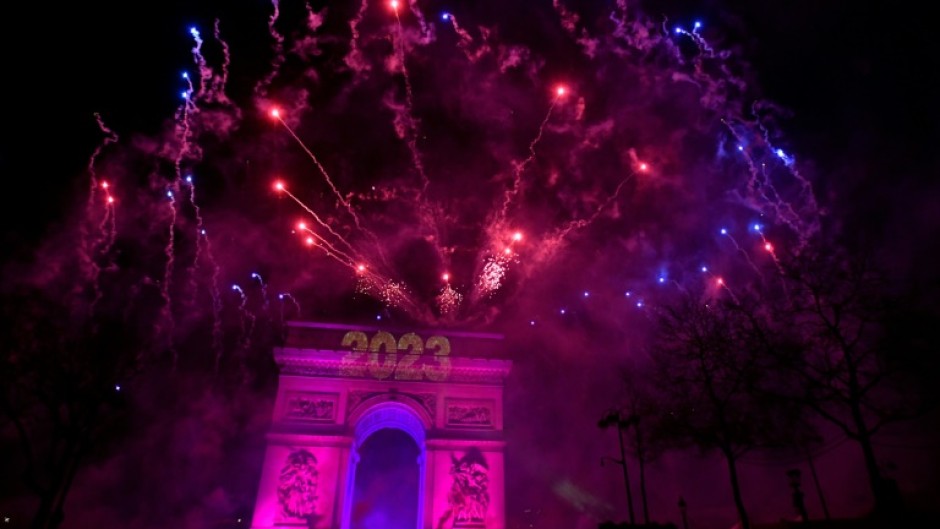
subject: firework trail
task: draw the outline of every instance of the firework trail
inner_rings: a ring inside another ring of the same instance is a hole
[[[277,190],[285,193],[307,212],[338,241],[346,247],[352,255],[338,249],[325,238],[302,223],[298,225],[298,229],[311,235],[306,240],[308,246],[313,244],[317,241],[321,242],[327,249],[327,255],[359,273],[359,285],[356,290],[375,297],[415,315],[420,313],[420,307],[412,298],[403,285],[384,276],[365,264],[369,261],[360,253],[344,238],[318,216],[314,210],[301,201],[287,190],[282,183],[278,182],[275,186]]]
[[[748,199],[752,201],[755,207],[762,210],[768,207],[774,218],[785,224],[798,235],[803,246],[808,238],[805,232],[813,230],[805,227],[803,219],[797,214],[792,204],[784,199],[771,182],[766,172],[766,164],[761,162],[759,165],[754,159],[750,148],[745,147],[748,143],[747,139],[741,131],[726,120],[722,120],[737,142],[737,150],[747,163],[749,174],[747,182]],[[735,123],[739,127],[747,127],[742,123]],[[815,201],[810,208],[815,212]],[[773,196],[767,194],[768,189]]]
[[[172,357],[173,368],[176,367],[178,359],[174,344],[173,334],[175,327],[173,316],[172,301],[170,293],[170,285],[175,259],[175,233],[177,221],[177,212],[175,194],[173,190],[176,186],[175,182],[166,192],[170,216],[167,243],[164,249],[166,259],[160,292],[163,303],[160,325],[165,327],[158,329],[164,336]]]
[[[103,257],[109,255],[116,239],[116,220],[115,199],[109,194],[106,198],[106,211],[99,226],[99,231],[105,233],[104,243],[98,251]]]
[[[292,294],[288,293],[281,293],[277,295],[280,302],[280,319],[282,326],[285,320],[284,307],[284,300],[290,301],[294,308],[295,317],[299,318],[301,313],[301,307],[298,301]]]
[[[719,277],[715,280],[717,287],[722,288],[728,292],[731,298],[735,304],[740,304],[740,301],[724,279]]]
[[[329,224],[322,220],[320,216],[310,207],[303,202],[288,190],[281,182],[275,184],[276,190],[284,193],[289,197],[309,214],[313,217],[316,222],[325,229],[351,253],[364,260],[364,259],[347,240],[332,228]]]
[[[555,94],[545,116],[541,122],[536,135],[530,143],[528,148],[529,156],[522,161],[513,163],[513,180],[511,188],[506,191],[500,211],[496,217],[496,223],[501,224],[506,217],[509,209],[513,201],[521,191],[523,186],[522,177],[528,165],[534,161],[536,157],[535,149],[542,138],[546,127],[558,102],[566,93],[566,87],[560,86],[555,89]]]
[[[788,302],[790,301],[790,294],[786,279],[786,274],[782,264],[777,255],[777,247],[767,239],[762,230],[757,230],[758,233],[762,241],[762,249],[769,254],[773,261],[777,271],[777,276],[780,280],[782,290]]]
[[[704,107],[742,119],[741,111],[728,105],[729,101],[737,99],[746,92],[747,86],[745,80],[734,73],[728,62],[729,52],[716,53],[699,32],[702,27],[701,21],[695,21],[691,32],[677,25],[671,33],[677,38],[689,38],[693,43],[698,51],[691,57],[694,68],[694,74],[690,76],[684,73],[674,72],[673,79],[694,83],[701,91],[700,100]],[[673,41],[668,41],[679,63],[685,63],[686,59],[681,48]],[[666,35],[670,34],[666,26],[669,21],[663,20],[662,32]],[[715,70],[719,75],[708,73]]]
[[[594,223],[607,208],[616,201],[625,185],[635,177],[635,174],[630,174],[623,178],[613,192],[607,197],[605,201],[601,204],[587,217],[570,221],[563,226],[542,245],[542,249],[536,262],[544,262],[551,258],[571,232],[587,227]],[[645,171],[645,164],[641,164]]]
[[[759,196],[764,199],[762,206],[767,207],[772,211],[775,217],[785,224],[800,237],[801,243],[805,243],[807,230],[804,221],[795,210],[791,202],[784,199],[770,180],[766,163],[761,162],[759,168],[752,176],[753,183],[749,183],[749,187],[758,189]],[[768,189],[772,195],[766,194]]]
[[[221,360],[222,350],[222,341],[223,337],[221,316],[222,304],[221,293],[219,289],[219,284],[220,268],[216,261],[212,252],[210,240],[204,228],[199,231],[200,238],[197,243],[205,246],[205,251],[200,255],[204,255],[210,269],[209,290],[212,302],[212,313],[213,317],[212,336],[212,346],[215,356],[215,365],[217,370]]]
[[[251,341],[251,337],[253,333],[256,318],[247,307],[247,297],[243,289],[238,284],[233,284],[231,288],[239,295],[239,303],[238,307],[241,333],[239,340],[240,345],[243,351],[247,351],[250,347]]]
[[[176,198],[180,190],[179,185],[182,179],[182,172],[181,167],[183,159],[190,150],[190,136],[191,132],[190,115],[196,108],[192,98],[194,92],[192,82],[188,75],[184,74],[183,78],[187,81],[189,89],[182,94],[184,101],[177,113],[176,129],[179,133],[177,139],[179,145],[174,162],[175,177],[165,192],[167,198],[170,215],[167,243],[164,250],[166,258],[163,279],[161,283],[161,296],[164,302],[161,318],[162,324],[167,326],[161,330],[167,341],[167,346],[171,354],[173,366],[176,367],[178,360],[178,353],[175,348],[173,335],[175,327],[170,289],[175,263],[175,248],[176,240],[175,233],[178,221],[178,204]],[[199,33],[194,28],[190,31]]]
[[[542,137],[558,100],[565,95],[566,91],[565,87],[558,87],[544,118],[541,122],[536,135],[529,144],[529,156],[522,161],[513,163],[513,180],[512,187],[506,190],[501,207],[490,224],[489,232],[490,246],[496,246],[496,241],[502,238],[510,206],[522,188],[522,177],[526,168],[536,157],[535,149]],[[510,266],[515,260],[515,253],[507,246],[501,251],[495,251],[484,259],[482,269],[475,284],[474,301],[478,301],[491,295],[501,287],[505,276]]]
[[[713,58],[715,53],[708,43],[698,32],[702,26],[701,22],[697,21],[693,25],[693,29],[690,31],[678,26],[674,30],[675,34],[686,36],[691,39],[696,46],[699,52],[698,62],[701,66],[701,57]]]
[[[365,194],[343,194],[319,159],[287,122],[303,132],[297,121],[281,118],[281,113],[290,110],[273,111],[270,115],[279,121],[313,162],[339,204],[330,197],[316,208],[329,210],[329,215],[320,215],[296,196],[281,185],[277,189],[283,192],[315,219],[296,230],[310,246],[317,245],[333,260],[327,263],[332,267],[339,265],[354,271],[357,277],[357,290],[426,322],[479,321],[481,308],[493,316],[522,292],[523,286],[545,265],[567,247],[580,230],[606,228],[597,220],[633,192],[639,204],[646,180],[635,186],[627,184],[645,170],[631,153],[633,168],[622,152],[635,141],[649,142],[642,149],[656,154],[655,160],[669,160],[653,184],[665,187],[675,185],[677,189],[687,183],[681,166],[690,152],[676,141],[677,131],[670,137],[656,124],[638,132],[628,124],[645,96],[652,96],[651,107],[663,103],[661,86],[646,89],[645,85],[692,83],[679,89],[692,106],[691,124],[682,117],[662,116],[663,128],[677,125],[691,142],[714,141],[714,124],[722,118],[729,132],[719,131],[721,140],[730,142],[733,135],[741,159],[733,169],[733,183],[720,190],[724,197],[729,193],[749,210],[765,212],[782,228],[794,231],[802,236],[813,228],[800,215],[816,207],[809,182],[796,170],[794,158],[774,147],[770,140],[776,137],[772,116],[761,116],[769,110],[765,107],[742,103],[740,79],[733,76],[725,63],[728,54],[712,48],[701,33],[699,24],[682,28],[662,28],[639,15],[628,15],[627,0],[617,0],[610,16],[613,26],[607,24],[603,34],[588,31],[594,24],[582,24],[574,10],[566,9],[561,0],[553,0],[552,4],[567,35],[581,46],[582,54],[600,59],[657,59],[636,65],[631,62],[623,65],[627,74],[636,74],[643,82],[625,92],[623,100],[614,98],[597,103],[598,112],[584,112],[585,103],[579,103],[576,120],[584,126],[572,126],[573,134],[558,135],[559,149],[565,152],[564,156],[545,148],[545,142],[555,142],[553,131],[564,104],[565,87],[557,87],[546,110],[544,96],[526,102],[525,112],[545,113],[536,130],[519,137],[516,129],[506,128],[513,145],[528,145],[528,150],[508,155],[496,153],[486,161],[500,164],[496,177],[481,194],[486,200],[481,208],[471,201],[465,207],[457,195],[447,196],[451,189],[436,179],[432,194],[428,173],[435,174],[436,160],[427,149],[438,142],[429,143],[420,135],[438,122],[428,121],[434,113],[424,117],[424,81],[435,77],[418,77],[418,66],[435,57],[420,46],[434,40],[434,24],[429,25],[418,8],[417,0],[407,1],[416,19],[408,20],[406,12],[403,26],[401,9],[406,9],[404,0],[391,2],[397,27],[391,28],[389,19],[377,26],[383,40],[382,49],[389,68],[381,81],[398,87],[390,90],[383,84],[363,87],[385,95],[384,101],[393,111],[398,138],[391,140],[406,142],[411,158],[405,164],[413,164],[405,172],[416,171],[422,185],[416,185],[417,178],[407,185],[375,191],[368,200],[375,200],[374,208],[360,207],[359,198]],[[159,330],[170,337],[170,350],[173,350],[173,316],[183,314],[178,301],[169,298],[183,291],[194,292],[206,275],[201,266],[210,266],[213,313],[213,343],[217,367],[222,361],[224,303],[224,284],[219,284],[220,269],[212,254],[192,180],[181,176],[181,169],[191,169],[190,162],[199,158],[201,146],[193,134],[209,122],[210,102],[228,102],[236,112],[241,110],[225,96],[231,58],[228,46],[221,38],[218,18],[214,25],[214,36],[222,48],[221,71],[208,64],[203,56],[203,39],[195,28],[191,31],[195,44],[191,51],[198,71],[193,70],[194,81],[186,77],[190,89],[183,93],[184,103],[176,115],[175,141],[165,148],[173,153],[165,156],[167,163],[175,162],[175,177],[164,190],[168,193],[170,213],[170,231],[166,249],[166,265],[161,286],[166,322]],[[522,73],[527,81],[539,80],[543,61],[530,60],[529,49],[504,43],[499,37],[502,26],[479,27],[482,40],[475,41],[469,32],[462,28],[452,14],[443,13],[442,20],[453,28],[457,38],[451,54],[459,62],[464,55],[473,64],[490,50],[497,50],[492,61],[480,61],[473,69],[473,75],[486,68],[481,75],[486,82],[519,66],[520,62],[531,62],[533,66]],[[434,248],[438,255],[443,269],[464,273],[463,267],[450,267],[455,251],[467,252],[471,262],[454,264],[473,266],[473,276],[465,289],[466,300],[451,283],[449,276],[423,290],[399,278],[412,276],[413,270],[397,270],[411,265],[391,264],[382,252],[403,249],[415,239]],[[258,81],[247,86],[256,96],[290,82],[284,68],[287,60],[305,59],[322,52],[307,40],[299,42],[278,32],[275,24],[282,23],[282,29],[288,26],[280,17],[279,0],[271,0],[273,11],[267,19],[268,33],[273,40],[274,56],[270,69],[262,72]],[[355,73],[347,84],[356,85],[367,79],[366,52],[373,53],[365,29],[368,0],[358,3],[358,11],[349,23],[351,36],[345,64]],[[178,254],[188,233],[176,233],[176,229],[184,227],[190,215],[195,215],[195,227],[199,235],[192,266],[187,286],[177,284],[184,267]],[[249,348],[260,309],[237,284],[232,287],[240,296],[239,313],[241,332],[238,342]],[[101,239],[106,253],[114,239],[115,212],[110,202],[97,228],[103,234],[98,241],[82,241],[86,250],[99,247]],[[600,172],[597,177],[602,193],[586,195],[583,187],[575,187],[576,179],[585,178],[594,163],[608,164],[608,160],[619,160],[610,162],[611,173]],[[544,223],[533,230],[532,244],[521,245],[510,235],[513,221],[531,214],[532,221]],[[99,118],[99,125],[109,136],[93,155],[89,165],[92,194],[100,197],[101,184],[94,173],[95,157],[114,139]],[[769,263],[752,256],[728,235],[736,249],[760,277],[760,270],[768,271]],[[535,188],[533,175],[543,166],[553,168],[544,190]],[[279,294],[281,321],[292,309],[283,307],[291,302],[299,315],[300,305],[291,294]],[[488,125],[496,121],[491,113],[494,107],[483,105],[482,109],[473,109],[481,123]],[[269,313],[268,285],[260,275],[252,273],[251,278],[258,280],[265,311]],[[86,229],[91,232],[99,220],[97,204],[89,197],[90,221]],[[596,71],[577,82],[586,86],[603,79],[609,72]],[[322,23],[322,18],[313,19],[313,10],[307,4],[307,28],[314,32]],[[509,94],[517,98],[522,90],[533,93],[531,84],[525,85],[516,79]],[[681,189],[682,198],[699,199],[696,193],[703,191],[704,187],[695,187],[688,190]],[[761,232],[761,239],[779,269],[780,264],[770,243]],[[344,105],[350,93],[347,89],[342,96],[327,100],[327,104]],[[306,109],[306,91],[297,100],[300,109]],[[408,226],[403,218],[394,218],[406,206]],[[489,142],[496,138],[487,130],[481,143]],[[285,87],[294,93],[305,90],[296,84]],[[364,226],[370,226],[384,235],[382,240]],[[736,296],[727,285],[719,284],[734,300]],[[512,291],[498,297],[493,295],[501,289]],[[398,80],[396,61],[400,64],[402,80]],[[499,307],[477,304],[484,299]],[[379,221],[389,219],[389,231]],[[635,231],[645,230],[648,226],[637,224]],[[489,83],[497,90],[505,86],[498,83]],[[723,142],[718,156],[726,156]],[[643,218],[641,222],[652,224],[658,221]],[[710,175],[711,168],[704,168],[702,174]],[[676,222],[677,230],[689,227]],[[341,65],[341,74],[348,74],[347,68]],[[744,115],[749,105],[753,115]],[[337,166],[325,159],[338,174]],[[501,124],[508,119],[501,116],[498,120]],[[415,82],[423,81],[412,87],[412,74]],[[600,122],[599,113],[608,119]],[[611,66],[603,63],[597,70]],[[645,217],[645,213],[637,212],[637,217]],[[328,34],[331,30],[328,24],[324,30]],[[455,185],[453,192],[463,191]],[[336,96],[321,94],[325,99]],[[615,234],[626,238],[631,234]],[[348,217],[338,209],[345,209]],[[671,279],[680,289],[682,285]],[[574,150],[568,150],[573,141]],[[577,71],[588,72],[586,67]],[[593,137],[595,128],[600,131]],[[594,109],[593,102],[586,103]]]
[[[757,125],[761,132],[763,139],[773,153],[782,160],[791,175],[799,184],[801,188],[801,197],[808,201],[813,213],[818,212],[818,205],[812,188],[812,184],[797,170],[795,163],[795,158],[786,154],[782,149],[773,146],[771,139],[771,131],[760,118],[776,110],[775,106],[765,101],[755,101],[752,106],[752,114],[758,117]]]
[[[758,233],[762,241],[762,247],[772,258],[777,268],[779,273],[782,275],[784,272],[781,266],[782,266],[776,254],[776,249],[774,245],[769,241],[761,230],[758,230]]]
[[[421,29],[422,37],[419,42],[422,44],[428,44],[434,40],[435,33],[434,26],[428,24],[418,6],[417,0],[409,0],[410,10],[415,16]]]
[[[313,246],[318,242],[325,247],[325,253],[334,260],[356,272],[358,276],[357,285],[357,291],[381,300],[389,305],[398,307],[416,317],[426,318],[419,304],[415,302],[405,286],[384,276],[365,264],[366,260],[360,256],[358,261],[348,254],[337,248],[326,239],[311,229],[304,222],[297,225],[297,229],[310,235],[306,239],[307,246]],[[301,206],[311,212],[307,207],[295,199]],[[312,213],[320,223],[319,218]]]
[[[211,252],[211,246],[208,240],[200,207],[196,199],[196,188],[194,179],[192,175],[187,175],[182,181],[188,190],[187,197],[195,219],[196,241],[192,265],[186,268],[187,286],[185,290],[190,294],[187,301],[190,306],[196,298],[197,292],[197,272],[203,260],[203,253],[207,254],[205,261],[210,266],[212,283],[209,288],[213,303],[213,320],[214,326],[218,324],[218,314],[216,308],[218,304],[218,289],[217,284],[218,266]]]
[[[98,262],[99,255],[105,258],[109,257],[116,238],[116,218],[115,199],[109,193],[106,197],[105,204],[105,211],[98,226],[97,231],[102,234],[102,242],[99,249],[98,244],[93,244],[87,255],[91,270],[92,301],[89,305],[89,312],[94,313],[97,304],[103,296],[100,283],[101,267]],[[106,190],[109,186],[107,182],[101,182]]]
[[[760,230],[756,231],[760,236],[763,245],[764,251],[770,254],[770,258],[774,260],[774,264],[777,268],[777,276],[780,280],[780,286],[783,291],[784,296],[786,296],[788,304],[790,301],[790,288],[787,284],[786,276],[787,277],[786,271],[783,269],[783,265],[777,257],[777,247],[764,236],[764,232]]]
[[[257,280],[260,286],[263,305],[265,312],[267,312],[269,308],[269,301],[268,297],[267,286],[263,279],[261,275],[257,273],[252,273],[250,278]]]
[[[89,194],[86,206],[85,219],[80,224],[80,259],[89,277],[94,299],[91,304],[92,311],[102,295],[99,282],[100,278],[100,268],[95,254],[100,241],[104,241],[103,255],[107,255],[116,236],[114,220],[114,199],[110,191],[110,184],[106,181],[99,182],[95,166],[98,158],[106,147],[118,141],[118,136],[104,122],[100,114],[95,112],[94,116],[99,129],[105,135],[102,141],[93,151],[89,159],[87,169],[89,176]],[[98,227],[96,234],[92,239],[89,233],[89,225],[96,209],[98,189],[104,191],[105,197],[105,215]]]
[[[273,50],[275,55],[271,61],[271,69],[268,74],[257,83],[254,91],[256,95],[261,95],[266,92],[274,78],[277,74],[285,59],[284,52],[284,37],[280,34],[276,28],[276,23],[280,16],[279,7],[279,0],[271,0],[273,10],[271,15],[268,20],[268,31],[270,36],[274,42]]]
[[[351,204],[338,189],[327,171],[315,155],[281,116],[280,111],[276,109],[271,111],[271,116],[280,122],[300,146],[317,167],[335,196],[346,209],[354,221],[357,228],[369,234],[377,244],[379,239],[370,231],[363,228],[360,218],[353,208]]]
[[[313,246],[318,242],[323,245],[326,249],[324,250],[326,254],[341,264],[354,269],[357,267],[355,259],[348,254],[338,249],[326,239],[305,225],[305,223],[301,223],[297,226],[299,230],[310,235],[305,239],[308,246]]]
[[[204,221],[201,213],[201,209],[198,204],[196,198],[196,189],[194,180],[192,175],[187,175],[184,179],[189,191],[188,196],[190,205],[193,209],[196,225],[197,234],[204,234]],[[201,252],[201,248],[197,245],[194,261],[198,262]]]
[[[176,129],[178,132],[177,140],[179,147],[174,158],[174,186],[182,179],[182,163],[183,159],[190,151],[191,146],[190,142],[191,130],[190,116],[196,111],[195,103],[193,98],[194,94],[194,87],[192,80],[188,74],[184,72],[182,76],[187,85],[187,90],[183,91],[181,95],[183,103],[176,112]],[[193,27],[192,31],[198,33]]]
[[[723,228],[719,232],[731,241],[734,247],[744,258],[747,263],[755,272],[760,279],[763,280],[764,276],[751,258],[748,252],[743,249],[727,229]]]
[[[636,174],[630,174],[621,180],[613,192],[587,217],[570,221],[563,226],[555,230],[553,234],[541,240],[537,250],[525,268],[526,279],[540,266],[550,261],[553,256],[561,249],[564,242],[573,231],[579,230],[587,227],[594,223],[607,208],[617,200],[626,184],[634,178]],[[515,254],[507,247],[502,254],[489,258],[478,281],[477,286],[484,296],[498,290],[511,262]],[[517,232],[513,238],[515,242],[521,241],[521,234]],[[647,165],[640,163],[643,172],[648,170]]]
[[[221,37],[220,22],[218,18],[214,19],[213,34],[215,39],[220,45],[222,52],[223,61],[220,68],[220,74],[213,79],[213,92],[221,102],[230,102],[225,92],[228,81],[229,71],[231,60],[230,49],[227,42]]]
[[[410,77],[407,67],[404,40],[404,34],[399,14],[397,1],[393,0],[391,4],[394,12],[397,26],[397,44],[396,48],[399,62],[405,86],[406,98],[406,104],[405,115],[407,119],[408,138],[407,142],[415,168],[421,180],[421,189],[419,197],[423,197],[430,183],[423,164],[417,144],[418,136],[418,123],[414,116],[413,93]],[[424,25],[423,18],[418,17]]]
[[[195,93],[194,97],[197,99],[205,95],[208,97],[212,95],[213,84],[212,83],[213,73],[211,69],[207,64],[201,52],[203,41],[200,33],[196,27],[191,27],[190,33],[194,41],[194,46],[191,51],[199,72],[199,89]],[[184,78],[189,80],[189,75],[184,73]]]
[[[442,13],[442,20],[449,22],[459,38],[458,47],[473,64],[487,51],[487,47],[482,45],[475,51],[472,50],[473,46],[473,38],[468,32],[460,27],[456,18],[452,13]]]
[[[344,60],[348,67],[354,71],[360,73],[369,69],[369,65],[362,56],[362,53],[359,47],[360,43],[360,34],[358,30],[359,25],[364,17],[368,6],[368,0],[361,0],[360,5],[355,17],[350,20],[349,24],[351,35],[350,44],[350,48]]]
[[[97,159],[105,148],[110,145],[117,142],[119,138],[117,134],[110,129],[104,122],[100,114],[96,112],[94,116],[97,125],[99,129],[105,136],[100,144],[94,150],[89,160],[87,167],[90,188],[87,209],[90,212],[94,207],[94,196],[98,188],[97,172],[95,166]],[[102,188],[107,190],[107,187]]]
[[[616,0],[616,7],[608,17],[614,25],[612,36],[615,42],[619,41],[625,43],[629,48],[638,52],[645,53],[660,45],[663,39],[658,31],[654,31],[654,25],[646,20],[632,20],[626,0]],[[623,55],[627,55],[621,48],[614,47],[614,52]]]
[[[399,12],[399,0],[391,0],[390,5],[395,15],[397,34],[395,50],[405,86],[405,110],[391,103],[387,104],[396,113],[396,132],[405,140],[412,158],[412,163],[422,184],[414,199],[417,204],[416,210],[422,215],[420,225],[429,231],[430,238],[434,243],[435,251],[448,267],[448,253],[441,248],[441,236],[439,224],[439,208],[427,203],[426,196],[430,181],[423,163],[418,145],[419,127],[419,120],[415,117],[413,89],[406,61],[405,36]],[[412,11],[418,20],[424,36],[419,42],[426,44],[433,40],[433,27],[429,27],[416,4],[416,0],[411,0]],[[387,263],[380,243],[373,237],[383,261]],[[401,125],[397,120],[401,120]]]

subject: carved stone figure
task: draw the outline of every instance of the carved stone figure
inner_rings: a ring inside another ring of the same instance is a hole
[[[278,482],[277,495],[278,501],[285,515],[296,518],[309,518],[315,514],[315,503],[317,498],[318,474],[316,457],[308,451],[301,449],[290,453],[280,473]]]
[[[453,483],[448,498],[454,521],[453,527],[483,527],[490,499],[488,488],[489,483],[488,466],[483,454],[479,450],[474,448],[465,453],[463,457],[459,459],[451,455],[452,463],[451,474],[453,478]]]
[[[448,414],[447,418],[448,424],[472,426],[492,426],[491,408],[484,406],[472,406],[450,405],[447,410]]]
[[[335,399],[330,397],[320,397],[313,395],[300,394],[298,395],[291,395],[288,402],[286,417],[290,419],[303,420],[319,422],[328,422],[334,420],[335,406]]]

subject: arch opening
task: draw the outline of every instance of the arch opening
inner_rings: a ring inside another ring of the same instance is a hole
[[[359,461],[357,466],[353,493],[350,529],[415,529],[418,520],[419,466],[420,450],[412,437],[400,429],[384,427],[368,436],[359,448]]]
[[[372,406],[359,416],[355,425],[347,476],[347,483],[341,528],[346,529],[365,529],[379,527],[394,529],[420,529],[425,506],[425,445],[426,425],[410,406],[398,402],[386,401]]]

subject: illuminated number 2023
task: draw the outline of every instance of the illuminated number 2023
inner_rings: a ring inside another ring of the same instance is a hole
[[[343,338],[342,347],[353,347],[351,351],[343,358],[341,372],[342,376],[361,377],[368,375],[381,380],[394,376],[394,380],[421,380],[425,378],[432,381],[444,381],[451,371],[450,353],[451,349],[449,340],[442,336],[432,336],[425,342],[415,333],[404,334],[397,342],[393,335],[384,331],[377,332],[370,340],[362,331],[349,331]],[[433,353],[430,358],[423,356],[425,349]],[[364,364],[361,359],[368,352],[368,363]],[[399,359],[399,352],[403,353]]]

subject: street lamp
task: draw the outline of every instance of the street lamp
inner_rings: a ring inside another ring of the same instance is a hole
[[[634,419],[633,417],[624,419],[619,411],[612,411],[599,422],[600,427],[605,428],[612,425],[616,426],[618,434],[620,453],[620,459],[607,456],[601,457],[601,466],[604,466],[605,461],[609,461],[621,466],[624,480],[630,524],[635,526],[635,517],[632,500],[632,496],[628,473],[628,468],[625,455],[625,445],[623,435],[623,430],[631,425]]]
[[[683,529],[689,529],[688,523],[687,512],[687,503],[681,495],[678,501],[678,507],[680,511],[682,522]]]
[[[798,469],[789,469],[787,473],[789,484],[792,490],[792,497],[793,505],[800,517],[802,522],[806,524],[809,520],[804,500],[804,495],[801,489],[801,471]]]

